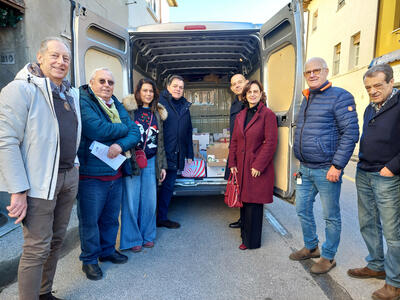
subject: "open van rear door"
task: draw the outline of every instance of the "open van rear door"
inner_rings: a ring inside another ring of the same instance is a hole
[[[275,182],[274,193],[279,197],[293,202],[294,190],[295,184],[293,174],[297,170],[298,163],[293,154],[293,144],[294,138],[295,122],[302,97],[301,93],[303,86],[303,68],[304,56],[303,33],[303,12],[301,4],[302,1],[294,0],[281,10],[264,24],[260,30],[262,70],[262,81],[267,93],[267,103],[269,108],[276,114],[278,122],[278,145],[274,160],[275,172]]]
[[[130,56],[129,35],[127,29],[117,25],[94,13],[77,3],[73,15],[73,28],[72,32],[74,57],[74,85],[78,87],[89,82],[90,76],[94,69],[104,67],[110,69],[114,76],[115,82],[114,95],[120,100],[129,93],[131,89],[130,74]]]

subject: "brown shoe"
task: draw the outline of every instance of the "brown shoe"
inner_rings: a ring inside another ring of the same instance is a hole
[[[351,277],[362,279],[370,278],[385,279],[386,275],[385,271],[375,271],[366,267],[362,268],[358,268],[350,269],[347,271],[347,274]]]
[[[318,274],[322,274],[326,273],[336,266],[336,264],[335,260],[331,260],[321,257],[316,263],[312,265],[311,270],[310,268],[311,273]]]
[[[320,251],[318,247],[312,250],[306,249],[308,248],[303,247],[303,248],[297,251],[290,254],[289,259],[297,261],[304,260],[312,258],[319,258],[320,256]]]
[[[377,290],[372,294],[372,298],[375,300],[400,300],[400,288],[395,287],[388,284],[385,284],[382,288]]]

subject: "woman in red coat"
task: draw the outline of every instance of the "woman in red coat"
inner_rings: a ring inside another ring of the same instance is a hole
[[[229,166],[232,173],[237,173],[240,192],[239,196],[244,205],[241,211],[242,226],[241,228],[242,244],[238,247],[242,250],[259,248],[261,245],[261,237],[263,217],[263,204],[269,203],[273,202],[274,172],[273,159],[277,144],[277,124],[275,114],[269,109],[265,105],[266,96],[261,83],[257,80],[253,80],[247,84],[243,91],[242,96],[247,107],[239,113],[235,121],[234,130],[229,152]]]

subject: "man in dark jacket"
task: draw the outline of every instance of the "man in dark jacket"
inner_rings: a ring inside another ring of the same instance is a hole
[[[163,124],[164,134],[164,144],[168,166],[166,177],[162,184],[158,200],[157,219],[157,227],[176,228],[180,227],[179,223],[172,221],[167,218],[169,204],[172,196],[177,175],[177,170],[183,170],[185,165],[185,159],[188,159],[189,164],[194,158],[193,150],[192,133],[192,126],[189,108],[191,104],[183,97],[184,83],[182,76],[174,75],[168,79],[166,90],[161,91],[159,102],[168,110],[168,117]]]
[[[369,252],[366,260],[368,264],[363,268],[348,269],[348,276],[359,278],[386,278],[386,285],[373,293],[373,299],[400,299],[400,141],[399,137],[400,127],[400,92],[394,87],[393,71],[389,64],[375,65],[364,74],[364,84],[371,101],[367,107],[364,114],[363,133],[360,141],[359,162],[357,167],[356,180],[358,199],[358,209],[360,230]],[[383,245],[382,232],[387,243],[387,252],[385,258]]]
[[[117,264],[125,263],[128,257],[116,251],[115,246],[119,225],[118,220],[122,197],[122,176],[131,174],[130,159],[125,160],[119,168],[113,168],[106,163],[104,159],[100,159],[91,152],[93,142],[96,141],[109,146],[107,154],[108,159],[113,159],[122,154],[129,157],[129,150],[135,147],[141,137],[138,127],[130,118],[126,110],[113,94],[115,80],[110,70],[103,68],[98,68],[92,74],[89,85],[80,86],[80,100],[82,124],[82,136],[78,154],[80,161],[80,178],[78,196],[78,208],[79,228],[82,252],[80,258],[83,264],[82,269],[89,280],[100,280],[103,274],[98,264],[98,259],[102,262],[108,261]]]
[[[327,81],[328,69],[325,61],[321,58],[311,58],[306,62],[304,75],[306,79],[309,89],[303,91],[304,98],[299,111],[295,134],[294,151],[301,164],[296,177],[296,209],[302,228],[305,247],[291,254],[289,258],[293,260],[302,260],[310,258],[322,257],[311,268],[311,272],[315,274],[326,273],[336,265],[334,258],[336,254],[340,239],[341,227],[341,220],[339,200],[340,194],[342,173],[352,154],[359,135],[358,122],[354,99],[352,95],[344,89],[333,87],[331,83]],[[325,232],[326,240],[323,244],[321,256],[318,246],[318,239],[313,211],[313,203],[318,192],[321,200],[326,227]]]
[[[242,100],[242,92],[248,81],[242,74],[236,74],[231,77],[231,84],[230,89],[235,95],[234,99],[231,105],[230,112],[230,138],[232,138],[234,127],[235,120],[238,113],[245,107]],[[241,224],[241,220],[239,217],[238,221],[229,224],[229,228],[240,228]],[[225,171],[225,179],[228,180],[230,174],[230,170],[227,163]]]

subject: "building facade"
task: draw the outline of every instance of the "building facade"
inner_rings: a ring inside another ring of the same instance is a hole
[[[71,8],[73,5],[82,6],[102,17],[118,25],[126,28],[169,21],[169,8],[172,6],[177,6],[176,0],[115,0],[111,1],[105,0],[78,0],[74,1],[70,0],[24,0],[0,0],[0,11],[8,16],[13,15],[20,18],[17,20],[3,21],[0,27],[0,89],[13,79],[18,71],[28,62],[36,61],[36,52],[39,46],[41,40],[49,36],[54,36],[63,38],[67,42],[71,42]],[[0,15],[0,22],[2,21],[1,14]]]
[[[364,87],[362,77],[375,56],[375,45],[379,0],[312,0],[304,2],[308,15],[306,55],[307,59],[316,56],[323,57],[327,62],[329,70],[329,75],[328,79],[332,82],[334,86],[342,87],[352,93],[356,102],[359,120],[359,125],[362,126],[363,112],[370,101]]]

